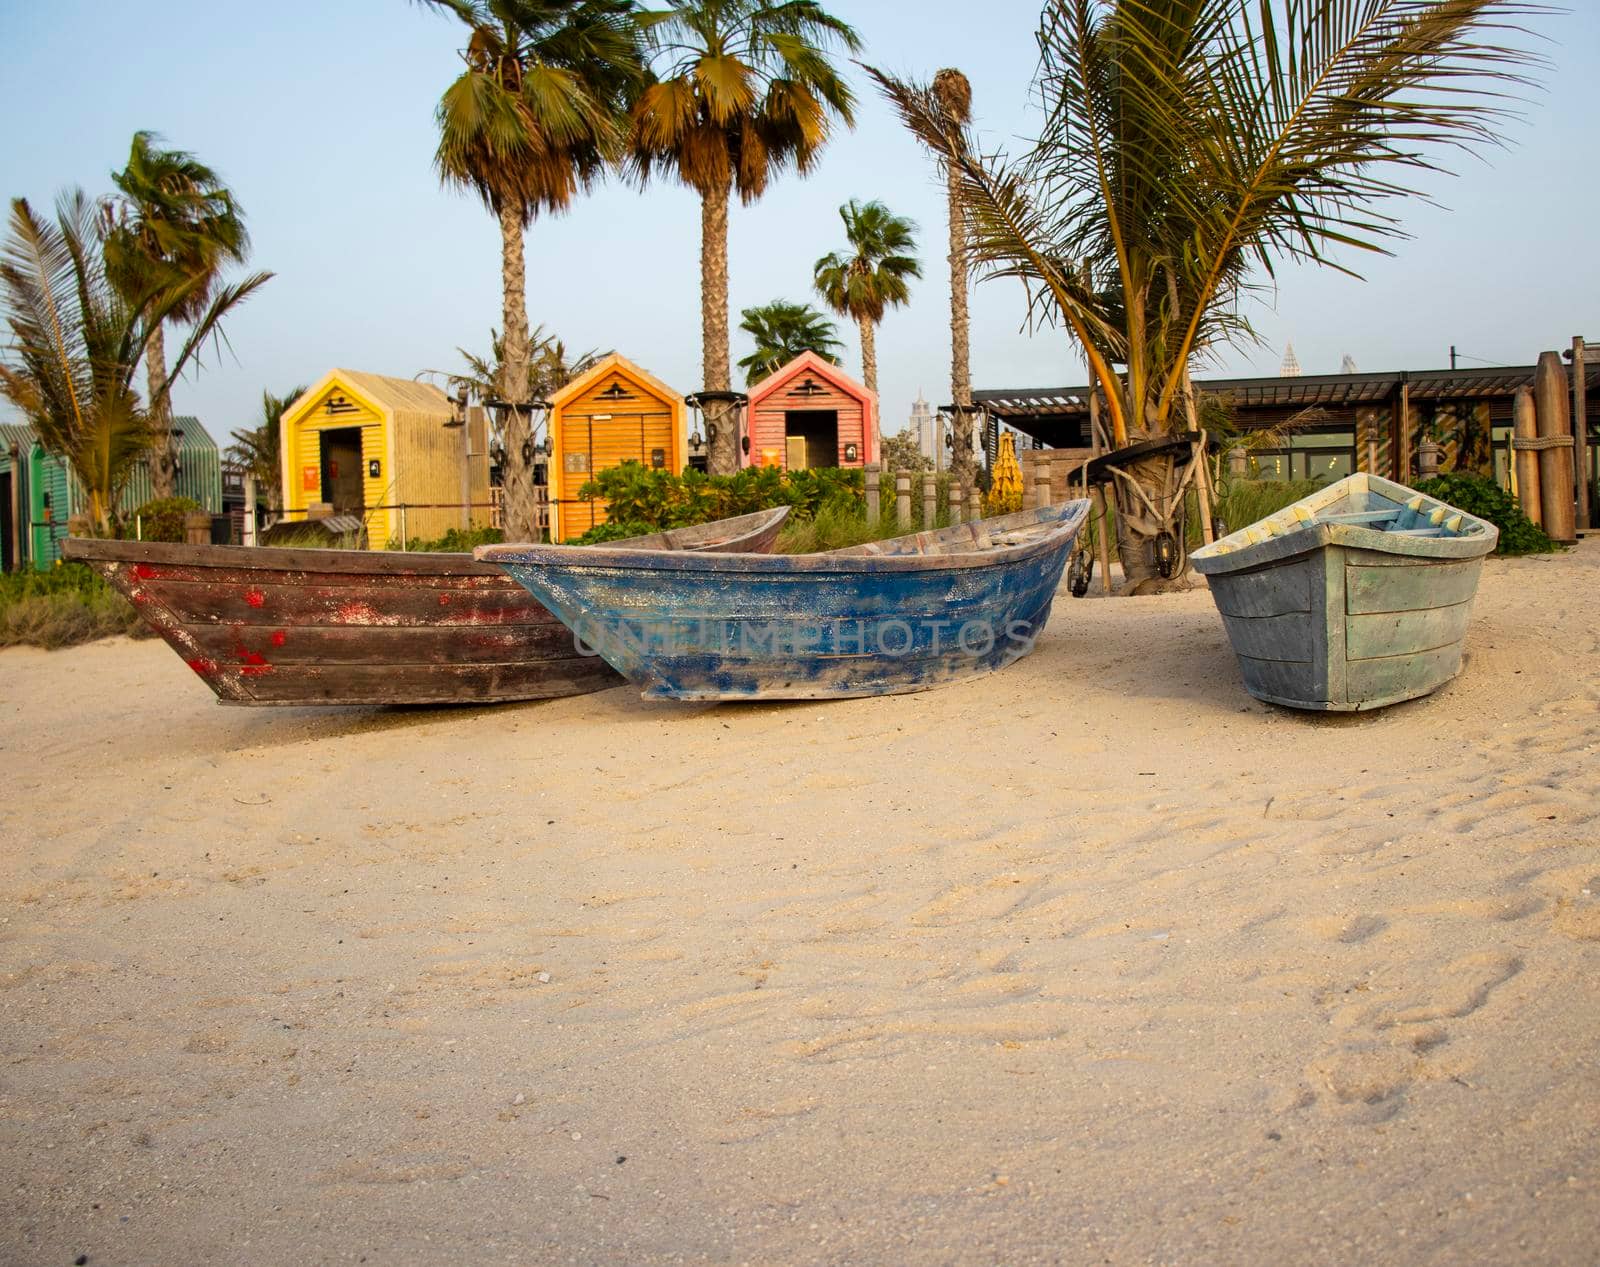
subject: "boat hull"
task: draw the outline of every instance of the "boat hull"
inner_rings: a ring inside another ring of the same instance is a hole
[[[1050,614],[1052,602],[1086,503],[1074,503],[1066,526],[1039,547],[1001,550],[997,558],[979,563],[973,555],[922,555],[858,552],[800,556],[647,559],[619,551],[593,562],[557,552],[504,547],[480,552],[498,562],[650,698],[708,701],[845,698],[919,691],[1000,669],[1031,651]]]
[[[486,704],[577,695],[621,685],[624,680],[599,657],[579,649],[564,624],[501,570],[464,555],[187,545],[71,539],[65,554],[95,567],[224,703],[240,705],[419,705]],[[770,549],[784,518],[779,514],[744,517],[731,532],[717,525],[644,539],[644,549]]]
[[[1370,498],[1365,484],[1311,507],[1313,515],[1289,518],[1217,554],[1213,546],[1192,556],[1196,568],[1206,575],[1248,693],[1261,700],[1302,710],[1355,711],[1379,708],[1432,693],[1459,673],[1483,559],[1496,544],[1494,527],[1450,537],[1410,536],[1351,523],[1317,521],[1315,511],[1326,511],[1333,519],[1360,520],[1380,499],[1415,498],[1409,489],[1360,475],[1374,486]]]

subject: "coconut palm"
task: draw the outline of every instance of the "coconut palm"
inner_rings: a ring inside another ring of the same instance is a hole
[[[805,351],[811,351],[831,363],[839,363],[838,353],[843,346],[836,336],[836,326],[826,316],[809,305],[776,300],[767,304],[742,310],[740,329],[750,335],[755,345],[754,350],[737,363],[745,373],[747,386],[753,386]]]
[[[541,324],[530,331],[526,401],[542,401],[590,368],[607,354],[594,349],[575,356],[569,355],[563,341],[554,335],[546,335]],[[490,329],[490,355],[484,356],[457,348],[466,365],[466,372],[446,375],[452,391],[466,391],[469,400],[479,403],[501,400],[505,343],[499,331]]]
[[[280,396],[263,390],[261,420],[252,428],[237,430],[233,433],[234,442],[225,451],[224,458],[255,479],[257,487],[265,491],[269,508],[274,513],[282,508],[281,421],[286,410],[309,389],[307,385],[299,385]]]
[[[892,215],[883,203],[852,200],[840,209],[851,250],[847,253],[835,252],[818,260],[814,267],[814,285],[832,311],[856,320],[860,336],[864,383],[870,392],[878,393],[875,330],[889,307],[903,305],[909,301],[909,279],[921,277],[920,263],[912,252],[916,249],[914,221]],[[879,452],[878,439],[874,435],[871,452]]]
[[[632,171],[640,181],[666,171],[699,194],[701,201],[701,281],[703,388],[722,393],[730,389],[728,214],[730,196],[735,190],[746,205],[760,197],[774,176],[791,165],[803,175],[812,169],[838,121],[853,125],[853,94],[828,57],[833,46],[854,52],[860,44],[853,30],[812,0],[667,0],[670,7],[644,15],[659,75],[642,93],[634,107]],[[707,461],[711,473],[733,473],[739,462],[736,430],[726,414],[731,405],[718,402],[706,408],[712,439]]]
[[[1186,430],[1195,414],[1188,367],[1209,346],[1252,335],[1239,298],[1280,260],[1329,263],[1330,252],[1380,251],[1403,232],[1386,200],[1414,195],[1419,174],[1441,169],[1446,154],[1492,144],[1506,115],[1505,93],[1523,82],[1536,59],[1515,47],[1517,23],[1543,8],[1517,0],[1355,0],[1280,7],[1243,0],[1190,0],[1178,5],[1136,0],[1051,0],[1041,17],[1038,86],[1046,115],[1042,134],[1022,159],[980,155],[970,131],[932,89],[872,72],[913,132],[950,166],[969,225],[968,248],[989,276],[1020,277],[1029,288],[1034,317],[1062,324],[1085,353],[1117,446]],[[1155,588],[1184,567],[1182,521],[1187,469],[1169,453],[1128,466],[1115,485],[1122,564],[1131,591]]]
[[[81,190],[61,197],[54,224],[38,215],[24,198],[12,201],[8,238],[0,255],[0,307],[11,335],[0,365],[0,392],[21,411],[47,449],[65,458],[85,491],[94,530],[109,534],[120,516],[119,501],[136,464],[147,456],[151,441],[151,410],[166,405],[172,378],[159,384],[153,401],[141,401],[135,383],[138,367],[165,322],[192,309],[195,294],[210,289],[211,301],[191,320],[191,330],[170,367],[173,379],[196,359],[204,342],[220,335],[221,319],[272,276],[259,272],[238,283],[218,286],[201,274],[179,283],[169,273],[149,280],[144,289],[130,296],[127,275],[113,285],[105,256],[110,236],[120,231]]]
[[[215,171],[185,151],[161,149],[159,135],[143,130],[133,135],[127,166],[111,176],[120,195],[106,206],[114,228],[106,239],[105,254],[111,280],[133,301],[160,278],[187,298],[171,308],[167,320],[190,325],[205,312],[218,289],[225,268],[246,259],[250,246],[240,207]],[[163,320],[153,327],[145,354],[150,419],[156,440],[151,467],[152,494],[159,499],[175,495],[179,440],[171,426]]]
[[[972,434],[972,404],[970,370],[970,320],[968,302],[969,272],[966,241],[966,215],[955,168],[945,155],[940,155],[946,185],[948,216],[951,323],[952,479],[957,485],[970,487],[976,464]],[[964,129],[971,121],[971,89],[969,79],[957,68],[944,68],[936,73],[932,82],[933,98],[951,129]]]
[[[502,423],[506,530],[512,537],[533,535],[536,510],[528,411],[530,344],[523,235],[538,213],[562,212],[622,154],[627,136],[626,106],[642,75],[639,35],[630,0],[418,0],[459,20],[469,32],[464,71],[446,89],[435,112],[441,136],[434,160],[443,184],[475,193],[498,219],[501,237],[504,347],[498,396],[509,404]]]

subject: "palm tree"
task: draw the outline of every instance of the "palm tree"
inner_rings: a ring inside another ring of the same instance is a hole
[[[590,368],[607,354],[593,349],[576,356],[570,355],[560,337],[545,334],[541,324],[531,330],[527,369],[527,401],[542,401]],[[452,391],[466,391],[469,400],[479,403],[500,400],[504,360],[504,341],[499,331],[490,329],[490,355],[483,356],[457,348],[466,365],[465,372],[446,375]]]
[[[892,215],[883,203],[852,200],[840,209],[851,251],[847,253],[835,252],[818,260],[813,269],[816,290],[837,314],[855,319],[860,333],[864,383],[870,392],[877,394],[876,325],[881,322],[888,307],[903,305],[909,301],[909,279],[921,277],[920,263],[912,253],[916,249],[914,221]],[[878,437],[874,435],[871,452],[879,452]]]
[[[640,181],[665,170],[698,193],[701,200],[701,282],[703,385],[708,393],[731,390],[729,326],[728,209],[733,190],[746,205],[760,197],[773,177],[791,164],[803,175],[813,168],[837,121],[853,125],[854,96],[827,56],[832,45],[854,52],[860,45],[853,29],[811,0],[668,0],[669,8],[644,15],[660,74],[641,94],[633,110],[633,172]],[[736,431],[729,418],[730,403],[707,404],[710,472],[733,473],[740,463]]]
[[[104,250],[111,279],[131,301],[160,277],[188,297],[171,309],[167,320],[190,325],[205,312],[218,289],[222,273],[230,263],[244,263],[250,247],[240,208],[215,171],[185,151],[159,149],[160,136],[146,130],[134,133],[126,168],[111,175],[120,196],[106,207],[113,226]],[[174,496],[178,463],[178,436],[171,426],[163,320],[153,327],[145,354],[150,419],[156,438],[150,479],[155,498]]]
[[[151,410],[166,405],[171,378],[160,384],[152,401],[141,402],[135,384],[137,370],[164,323],[180,311],[191,311],[194,295],[212,284],[200,274],[180,283],[165,273],[130,298],[125,275],[114,285],[106,256],[110,237],[120,230],[80,189],[60,198],[54,224],[37,215],[25,198],[12,201],[8,239],[0,256],[0,306],[11,336],[0,366],[0,392],[21,411],[47,449],[65,458],[89,497],[89,515],[97,532],[109,534],[120,517],[119,499],[137,462],[149,454]],[[173,379],[181,374],[209,338],[220,337],[221,319],[272,276],[259,272],[238,283],[216,287],[170,367]]]
[[[970,321],[968,305],[968,271],[966,237],[966,216],[955,169],[947,156],[940,155],[946,179],[948,214],[951,327],[951,398],[953,410],[951,471],[954,484],[969,488],[975,471],[975,455],[972,441],[970,362]],[[963,130],[971,121],[971,83],[958,68],[943,68],[934,75],[932,93],[950,128]]]
[[[533,536],[536,516],[530,424],[528,419],[530,350],[523,234],[539,212],[562,212],[623,153],[627,135],[626,105],[644,73],[631,0],[419,0],[458,19],[470,31],[463,73],[445,90],[436,112],[441,135],[434,162],[444,184],[475,193],[498,219],[501,234],[504,350],[498,396],[509,404],[503,420],[505,513],[507,536]]]
[[[809,305],[776,300],[767,304],[742,310],[740,328],[751,336],[755,344],[755,350],[737,363],[746,372],[746,386],[753,386],[805,351],[812,351],[830,363],[839,364],[838,352],[843,346],[837,338],[835,324]]]
[[[277,513],[282,507],[281,421],[288,408],[308,390],[308,385],[300,385],[279,396],[263,390],[261,421],[254,427],[233,432],[234,441],[225,452],[225,458],[254,478],[258,487],[266,491],[269,510]]]
[[[1519,0],[1367,0],[1363,3],[1270,7],[1248,0],[1192,0],[1174,7],[1141,0],[1051,0],[1041,17],[1039,88],[1045,112],[1044,132],[1021,160],[979,154],[969,130],[932,89],[871,72],[912,131],[950,166],[969,225],[968,248],[990,276],[1020,277],[1028,287],[1034,317],[1063,324],[1085,354],[1116,445],[1183,432],[1197,415],[1188,370],[1194,357],[1222,341],[1253,337],[1239,300],[1278,261],[1329,263],[1332,251],[1380,251],[1403,232],[1385,200],[1414,195],[1418,173],[1442,170],[1445,153],[1493,144],[1507,113],[1505,93],[1524,83],[1537,58],[1514,47],[1519,21],[1542,8]],[[1121,558],[1130,592],[1157,588],[1184,569],[1183,505],[1188,474],[1179,457],[1167,452],[1126,466],[1115,485]]]

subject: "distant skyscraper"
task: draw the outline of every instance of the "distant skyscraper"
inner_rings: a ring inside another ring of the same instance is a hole
[[[920,452],[932,462],[938,458],[938,435],[937,420],[930,406],[919,389],[919,394],[912,407],[909,423],[910,429],[916,437]]]
[[[1346,374],[1354,374],[1358,372],[1357,363],[1351,354],[1347,353],[1343,355],[1341,365],[1341,373]]]
[[[1280,369],[1280,375],[1284,377],[1301,376],[1301,368],[1293,348],[1291,340],[1286,346]]]

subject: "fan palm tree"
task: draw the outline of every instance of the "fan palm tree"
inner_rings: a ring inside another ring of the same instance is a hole
[[[133,301],[159,279],[187,297],[152,328],[145,356],[150,421],[156,437],[151,469],[152,494],[158,499],[175,495],[178,464],[178,435],[171,427],[164,329],[166,320],[190,325],[207,310],[228,265],[245,261],[250,247],[240,207],[215,171],[185,151],[158,148],[161,138],[149,130],[134,133],[126,167],[111,176],[120,196],[106,206],[113,227],[104,244],[110,279]]]
[[[722,393],[731,389],[729,328],[728,217],[730,195],[735,190],[746,205],[760,197],[773,177],[791,164],[803,175],[813,168],[837,121],[853,126],[854,96],[827,56],[834,45],[853,52],[860,46],[853,29],[811,0],[668,0],[668,8],[643,15],[659,72],[633,106],[633,173],[642,182],[658,171],[668,172],[700,195],[703,389]],[[732,474],[739,462],[736,430],[729,417],[730,403],[708,404],[709,471]]]
[[[106,255],[110,237],[119,230],[81,190],[62,196],[54,223],[40,217],[24,198],[12,201],[8,238],[0,255],[0,307],[11,335],[0,368],[0,392],[21,411],[47,449],[65,458],[87,494],[89,515],[97,532],[110,533],[120,516],[119,500],[136,463],[147,456],[151,441],[150,410],[166,406],[171,378],[158,385],[153,401],[141,401],[135,384],[137,371],[163,324],[179,312],[191,312],[195,294],[210,289],[211,300],[191,321],[191,329],[170,368],[174,379],[195,359],[206,341],[220,336],[222,318],[272,276],[261,272],[238,283],[216,287],[202,274],[181,283],[164,273],[130,296],[127,275],[113,285]]]
[[[975,467],[970,370],[970,320],[968,302],[969,272],[966,241],[966,214],[954,165],[941,155],[947,191],[951,321],[951,398],[953,411],[951,473],[955,484],[970,488]],[[971,85],[959,68],[944,68],[936,73],[932,82],[933,99],[944,115],[948,128],[963,130],[971,121]]]
[[[860,335],[864,383],[870,392],[878,393],[875,329],[889,307],[903,305],[909,301],[909,279],[921,277],[920,263],[914,255],[916,223],[890,213],[883,203],[852,200],[840,209],[851,250],[847,253],[835,252],[818,260],[814,267],[814,285],[833,312],[855,319]],[[878,437],[874,435],[871,452],[879,452]]]
[[[444,184],[475,193],[498,219],[501,236],[504,346],[498,396],[509,404],[503,422],[506,531],[512,536],[532,536],[536,514],[528,404],[530,348],[523,235],[538,213],[562,212],[622,155],[627,137],[626,106],[643,73],[638,29],[630,0],[419,0],[459,20],[469,33],[462,74],[446,88],[436,112],[440,138],[434,162]]]
[[[767,304],[742,310],[740,328],[752,337],[755,345],[753,352],[737,363],[746,374],[746,386],[753,386],[805,351],[812,351],[830,363],[839,364],[838,353],[843,346],[836,336],[836,327],[826,316],[809,305],[776,300]]]
[[[1081,348],[1104,400],[1115,445],[1183,432],[1196,414],[1188,370],[1194,358],[1219,342],[1252,337],[1240,297],[1280,260],[1317,262],[1350,271],[1332,252],[1380,251],[1403,232],[1388,200],[1414,195],[1419,175],[1441,170],[1446,154],[1494,143],[1507,114],[1505,94],[1524,83],[1537,58],[1515,47],[1517,24],[1545,8],[1517,0],[1355,0],[1280,7],[1239,0],[1153,4],[1146,0],[1051,0],[1041,17],[1038,86],[1045,111],[1044,132],[1021,160],[979,153],[970,131],[929,88],[871,72],[912,131],[950,167],[969,224],[968,249],[987,275],[1022,278],[1036,319],[1061,323]],[[1177,456],[1162,454],[1125,466],[1116,483],[1120,554],[1130,591],[1156,589],[1184,568],[1182,510],[1188,473]]]
[[[263,390],[261,420],[254,427],[233,432],[234,441],[225,452],[224,457],[253,477],[258,487],[265,490],[269,509],[277,513],[282,507],[281,421],[286,410],[309,389],[307,385],[300,385],[279,396]]]

